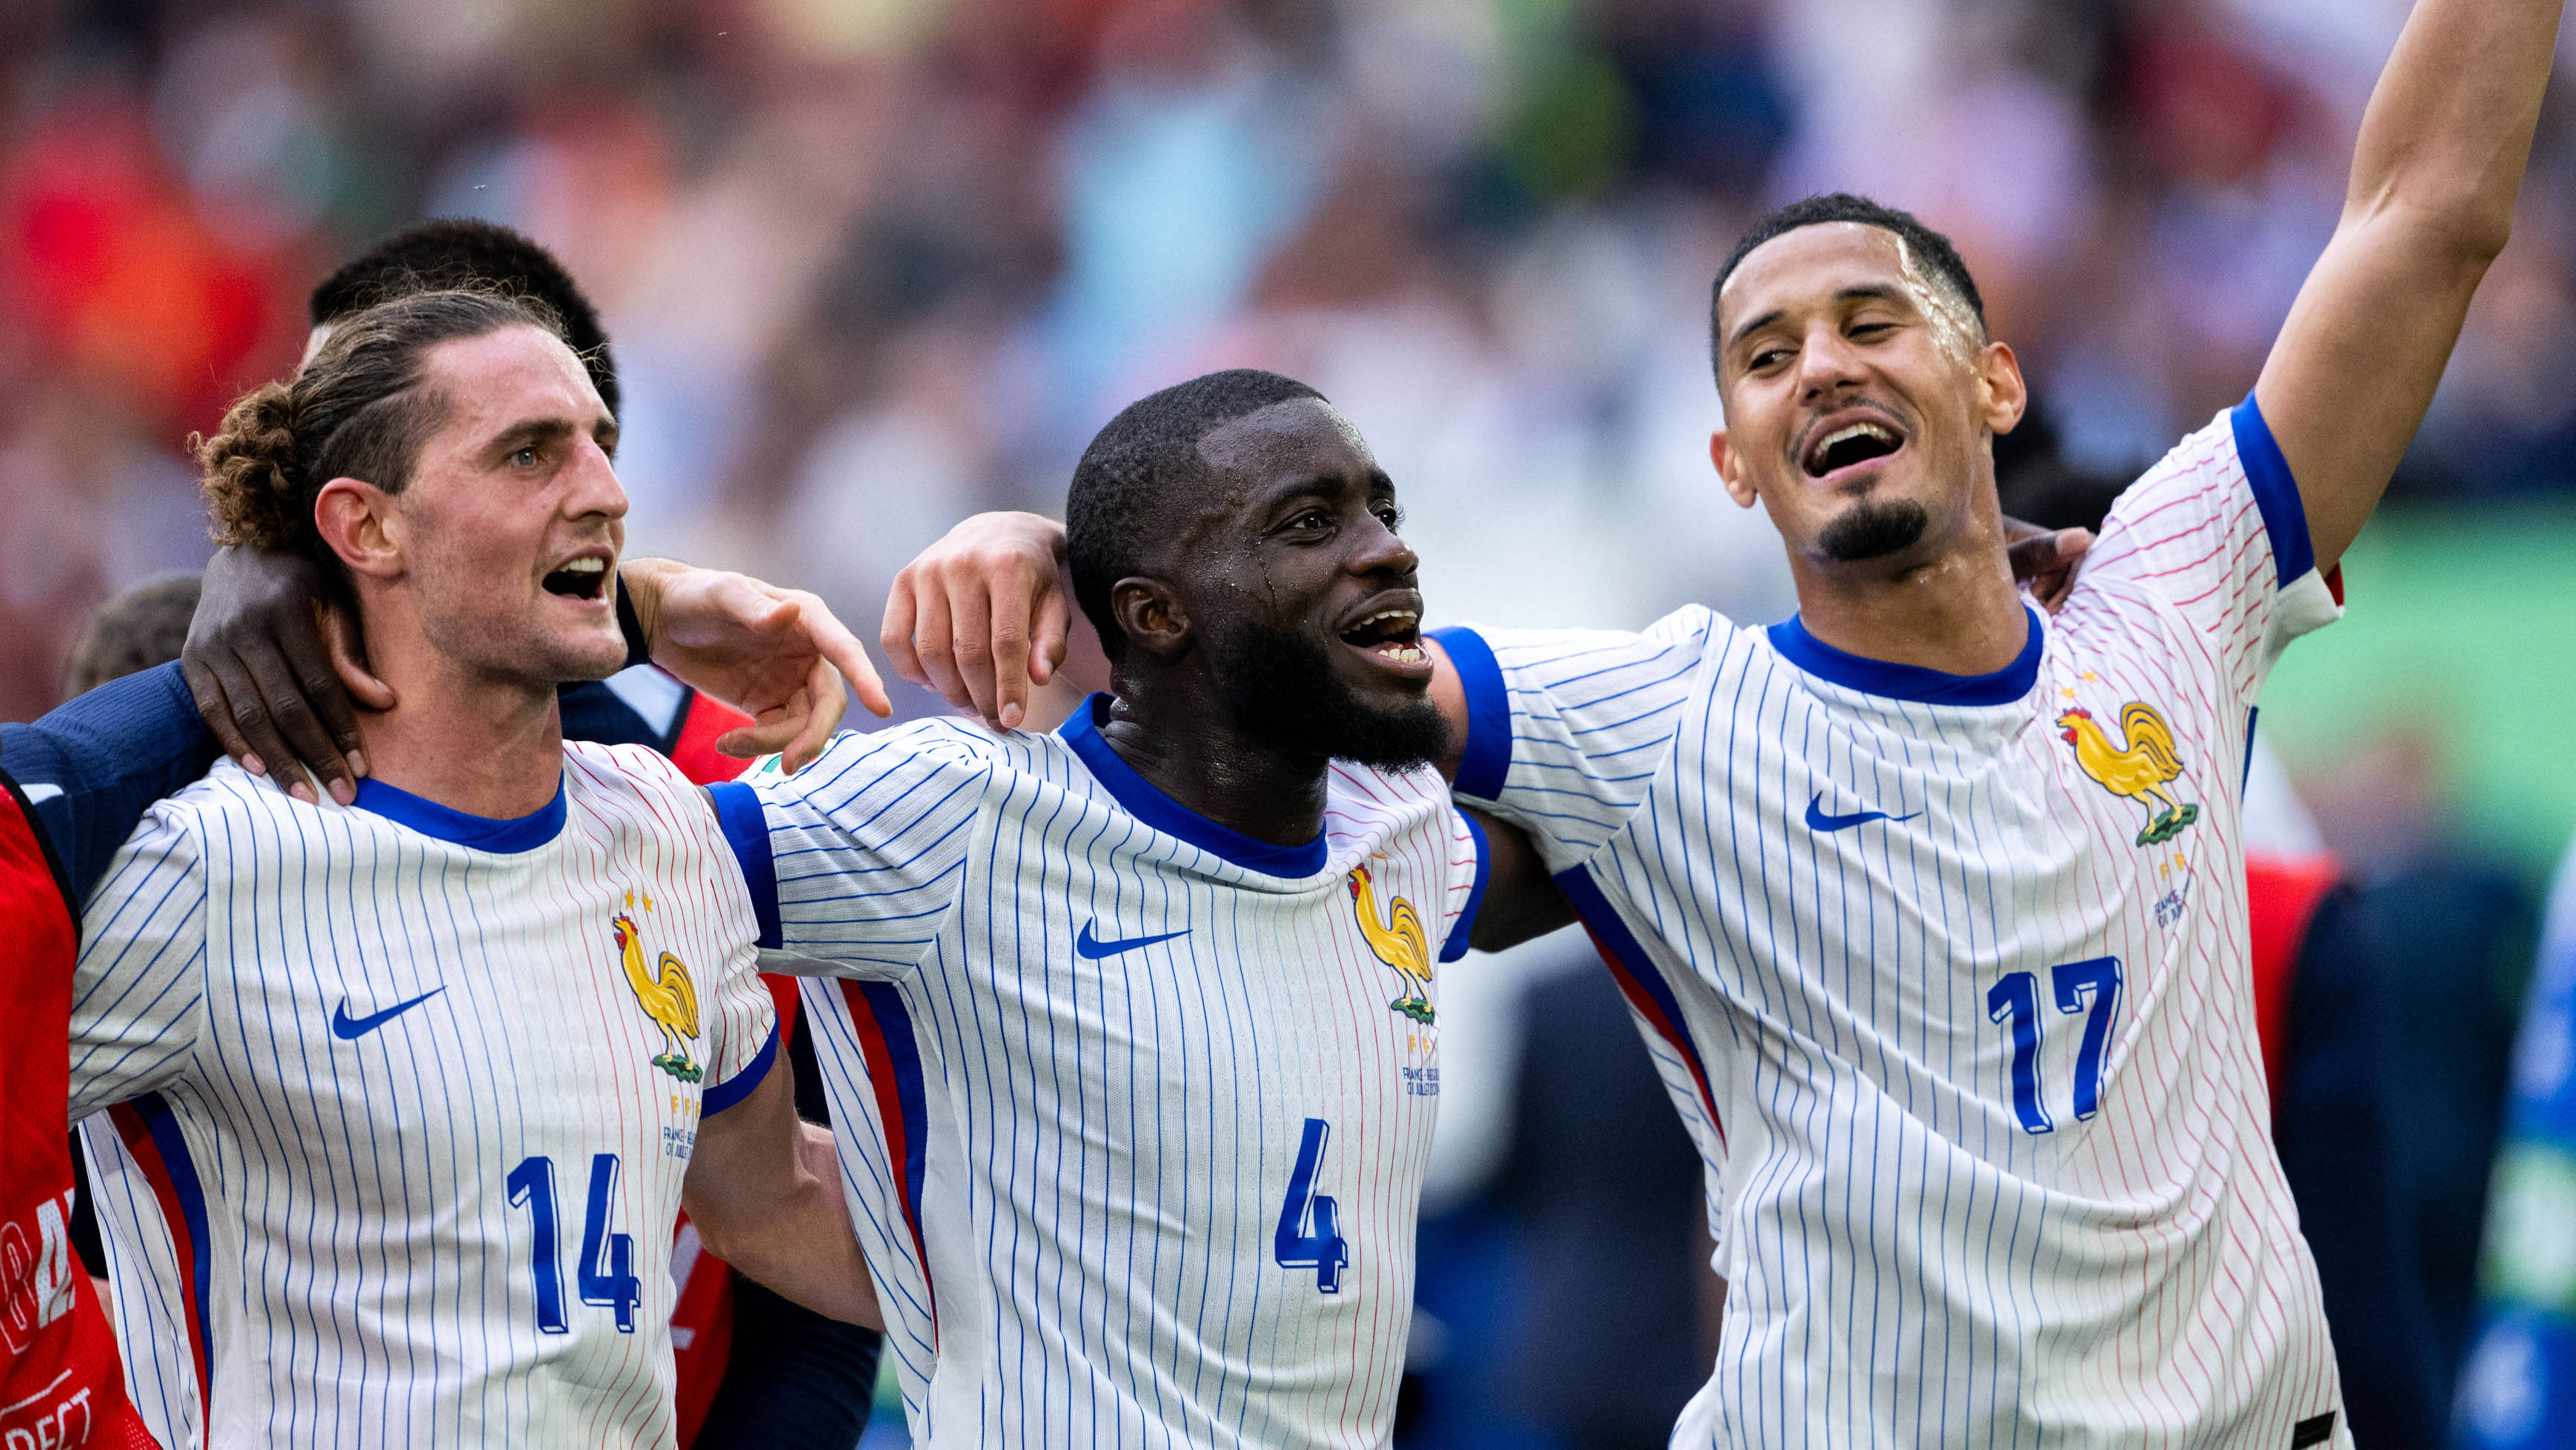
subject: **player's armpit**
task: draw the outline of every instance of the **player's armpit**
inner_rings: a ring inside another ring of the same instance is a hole
[[[2255,388],[2259,409],[2295,480],[2318,568],[2330,572],[2371,514],[2428,409],[2480,280],[2507,241],[2550,70],[2564,0],[2419,0],[2376,87],[2359,130],[2342,220],[2292,308]]]
[[[1482,829],[1489,858],[1486,891],[1470,930],[1470,945],[1478,950],[1495,951],[1524,942],[1574,923],[1576,915],[1548,873],[1535,847],[1521,831],[1484,813],[1461,807]]]
[[[710,1252],[766,1287],[822,1315],[871,1328],[883,1328],[883,1314],[851,1226],[829,1135],[801,1122],[794,1113],[791,1073],[773,1068],[740,1102],[702,1119],[683,1189],[683,1206]]]

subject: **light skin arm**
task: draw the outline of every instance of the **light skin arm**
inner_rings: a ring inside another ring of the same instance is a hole
[[[719,736],[715,746],[724,753],[745,758],[777,750],[790,773],[819,756],[847,709],[844,679],[873,715],[890,717],[892,707],[863,648],[818,596],[804,591],[785,590],[741,574],[698,568],[667,559],[639,558],[623,562],[619,576],[651,647],[653,661],[685,683],[754,715],[755,725]]]
[[[2343,214],[2334,236],[2307,279],[2260,376],[2256,399],[2297,483],[2318,567],[2331,570],[2367,521],[2427,411],[2478,284],[2506,243],[2547,83],[2564,0],[2419,0],[2373,93],[2358,136]]]
[[[761,1084],[729,1109],[702,1119],[683,1187],[683,1204],[709,1252],[774,1291],[826,1317],[882,1329],[883,1315],[851,1226],[828,1131],[800,1122],[794,1111],[790,1072],[775,1063]]]

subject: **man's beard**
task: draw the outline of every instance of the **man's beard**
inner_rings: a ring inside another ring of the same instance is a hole
[[[1231,721],[1247,737],[1277,747],[1402,774],[1438,760],[1448,744],[1447,724],[1427,694],[1410,704],[1383,710],[1363,702],[1334,672],[1328,648],[1307,635],[1247,622],[1234,627],[1215,642],[1221,700]]]
[[[1865,499],[1833,518],[1818,535],[1818,547],[1827,558],[1836,562],[1856,562],[1879,558],[1908,549],[1920,540],[1928,526],[1928,514],[1920,503],[1910,499],[1887,501]]]

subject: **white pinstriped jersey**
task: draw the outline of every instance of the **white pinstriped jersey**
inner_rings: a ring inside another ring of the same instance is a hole
[[[469,817],[370,780],[352,810],[298,803],[226,763],[149,814],[103,877],[87,908],[72,1019],[71,1112],[110,1108],[118,1153],[98,1155],[121,1341],[137,1406],[171,1445],[673,1444],[670,1239],[699,1116],[739,1101],[775,1061],[775,1010],[753,971],[756,922],[739,873],[696,789],[649,749],[571,744],[555,801],[515,822]]]
[[[2239,812],[2254,698],[2283,642],[2335,616],[2286,467],[2251,402],[2186,441],[2120,499],[2065,608],[2003,672],[1964,678],[1842,655],[1791,622],[1760,631],[1686,608],[1642,634],[1444,631],[1474,715],[1458,789],[1527,828],[1595,933],[1707,1163],[1718,1270],[1730,1285],[1718,1365],[1676,1432],[1675,1445],[2246,1446],[2320,1445],[2340,1393],[2313,1268],[2275,1152],[2252,1012]]]
[[[805,984],[853,1214],[878,1290],[917,1446],[1025,1445],[1374,1446],[1387,1443],[1411,1318],[1415,1218],[1439,1089],[1434,963],[1463,953],[1484,853],[1437,777],[1333,767],[1323,834],[1302,848],[1261,844],[1186,810],[1139,777],[1101,740],[1088,705],[1057,735],[994,737],[953,721],[930,721],[840,741],[796,777],[717,787],[718,809],[788,950],[850,975]]]

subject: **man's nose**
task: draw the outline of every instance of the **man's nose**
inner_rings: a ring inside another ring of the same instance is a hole
[[[1381,519],[1372,514],[1369,518],[1369,529],[1352,560],[1353,572],[1362,574],[1393,573],[1409,574],[1418,572],[1419,558],[1405,540]]]
[[[1820,324],[1810,330],[1800,350],[1799,363],[1799,383],[1802,400],[1812,400],[1824,394],[1861,381],[1858,352],[1834,325]]]
[[[577,442],[571,467],[573,478],[566,501],[566,511],[576,516],[600,515],[612,519],[622,518],[628,510],[628,501],[609,457],[594,438],[583,436]]]

